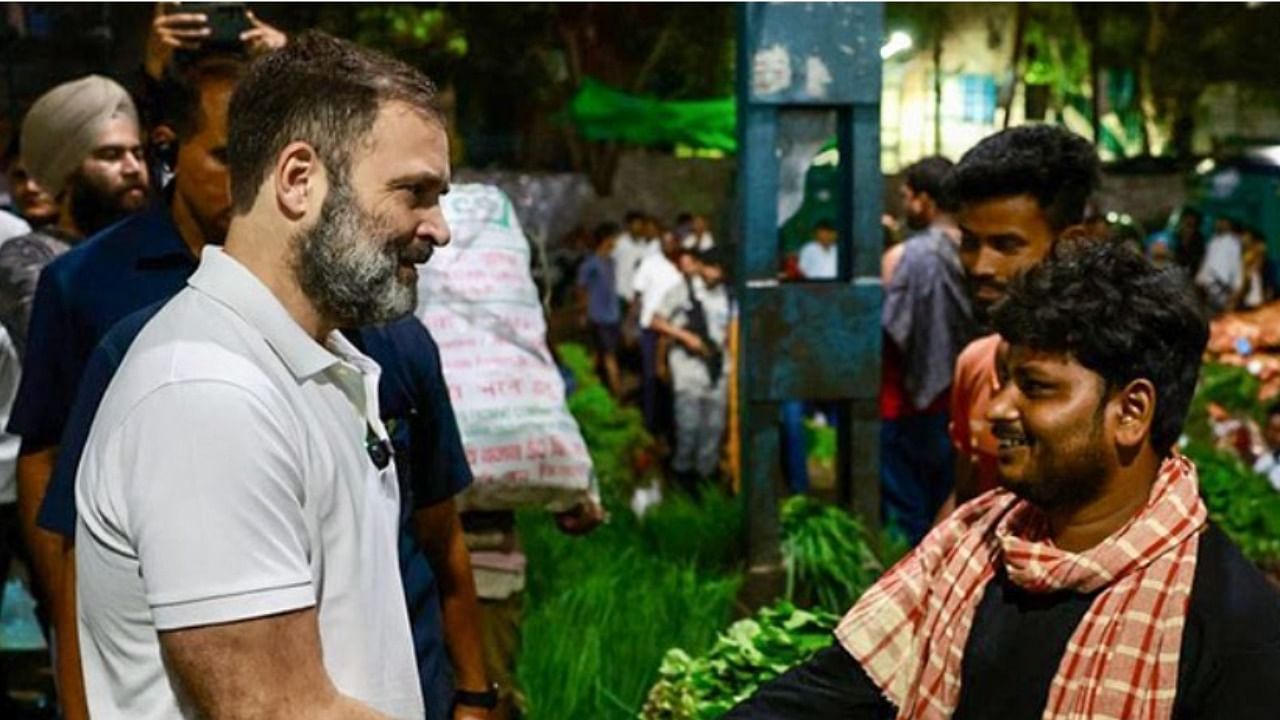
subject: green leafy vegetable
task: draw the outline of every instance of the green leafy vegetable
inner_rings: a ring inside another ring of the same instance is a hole
[[[830,644],[838,616],[822,611],[800,610],[788,601],[760,610],[754,617],[736,622],[718,637],[710,651],[704,656],[695,658],[679,648],[666,653],[659,671],[660,680],[652,689],[639,717],[643,720],[712,720],[720,717],[759,687]]]
[[[787,573],[788,596],[806,605],[813,604],[833,612],[844,612],[879,576],[885,568],[869,543],[869,536],[861,521],[838,507],[799,494],[787,499],[781,506],[782,552]]]

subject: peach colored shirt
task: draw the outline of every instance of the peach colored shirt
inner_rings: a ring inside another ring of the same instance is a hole
[[[999,387],[995,363],[1002,337],[994,333],[973,341],[962,351],[957,360],[950,402],[950,435],[955,450],[968,456],[974,467],[977,492],[981,493],[997,487],[997,443],[986,416],[992,400]]]

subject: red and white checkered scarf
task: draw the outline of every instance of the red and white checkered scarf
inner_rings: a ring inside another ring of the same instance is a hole
[[[1180,646],[1193,579],[1200,533],[1206,526],[1207,512],[1199,496],[1194,464],[1178,455],[1163,463],[1146,506],[1121,529],[1091,550],[1076,555],[1056,548],[1048,538],[1044,514],[1003,489],[987,493],[958,509],[860,599],[839,624],[835,635],[898,709],[898,717],[919,720],[951,717],[959,700],[963,654],[978,604],[998,562],[1003,562],[1011,581],[1035,593],[1068,590],[1084,593],[1100,592],[1071,637],[1054,678],[1043,717],[1047,720],[1075,719],[1160,720],[1170,717],[1176,690]]]

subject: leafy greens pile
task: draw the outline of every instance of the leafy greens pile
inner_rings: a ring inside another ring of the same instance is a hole
[[[1205,363],[1185,428],[1187,439],[1183,451],[1197,466],[1201,492],[1212,519],[1241,550],[1246,557],[1262,566],[1280,566],[1280,496],[1265,478],[1256,473],[1232,452],[1215,447],[1208,407],[1215,403],[1235,416],[1260,421],[1265,412],[1258,398],[1260,381],[1244,368],[1211,363]]]
[[[841,509],[803,495],[786,499],[781,507],[783,559],[787,570],[788,600],[763,609],[751,618],[739,621],[719,636],[708,654],[696,657],[679,648],[667,652],[659,671],[660,681],[651,689],[641,720],[706,720],[718,718],[762,685],[832,643],[832,632],[839,618],[888,566],[883,558],[896,559],[906,552],[905,544],[890,535],[880,537],[878,554],[869,533],[858,519]],[[797,604],[816,606],[812,610],[798,609]]]
[[[659,670],[660,681],[654,686],[640,716],[641,720],[712,720],[719,718],[740,701],[750,696],[760,685],[776,677],[831,644],[838,616],[821,610],[805,611],[785,601],[761,610],[753,617],[736,622],[718,637],[709,653],[695,659],[679,648],[668,652]]]
[[[798,494],[784,501],[781,508],[782,553],[787,574],[787,597],[804,605],[813,605],[834,612],[844,612],[886,569],[871,546],[869,534],[859,519],[838,507]]]
[[[644,428],[642,416],[638,409],[620,405],[595,373],[590,353],[582,345],[571,343],[557,345],[556,351],[561,363],[572,375],[576,387],[568,399],[569,410],[578,423],[603,490],[615,493],[617,497],[629,497],[631,491],[639,484],[641,471],[637,468],[636,455],[644,452],[652,446],[652,440]]]

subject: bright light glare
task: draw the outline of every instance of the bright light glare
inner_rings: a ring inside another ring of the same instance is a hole
[[[901,52],[911,49],[913,46],[912,38],[905,32],[901,31],[894,31],[890,35],[886,44],[882,47],[880,52],[882,60],[886,60]]]

